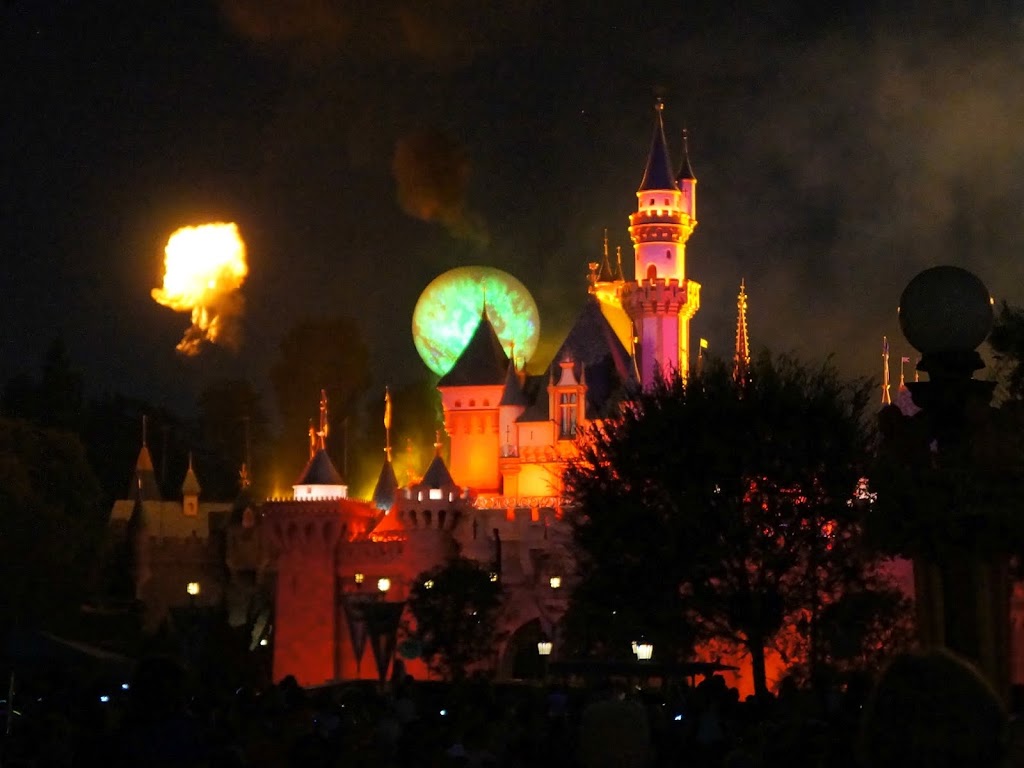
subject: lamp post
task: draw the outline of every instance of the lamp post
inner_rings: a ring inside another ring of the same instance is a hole
[[[1003,696],[1009,693],[1009,580],[1004,535],[1000,528],[1000,504],[1006,504],[986,479],[992,472],[991,461],[982,458],[996,434],[990,404],[994,383],[975,380],[972,374],[985,366],[976,349],[987,337],[993,324],[992,301],[984,284],[973,274],[957,267],[941,266],[923,271],[910,281],[900,298],[899,321],[904,336],[922,355],[916,369],[927,372],[929,380],[907,384],[920,414],[898,423],[908,432],[920,426],[925,439],[918,461],[928,472],[906,475],[919,481],[908,492],[905,510],[913,524],[909,549],[913,552],[915,599],[919,639],[923,645],[942,645],[974,661]]]

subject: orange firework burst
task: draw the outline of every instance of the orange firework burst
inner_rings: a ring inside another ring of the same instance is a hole
[[[191,312],[191,325],[177,346],[178,351],[187,355],[197,354],[204,342],[233,345],[236,339],[237,321],[242,312],[243,302],[240,289],[247,275],[246,248],[235,223],[209,223],[203,225],[182,227],[171,235],[165,247],[165,271],[162,288],[152,289],[153,300],[178,312]]]

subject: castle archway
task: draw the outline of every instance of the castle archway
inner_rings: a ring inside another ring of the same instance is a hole
[[[538,654],[537,644],[542,638],[542,629],[539,617],[535,618],[523,624],[512,633],[505,645],[500,664],[499,676],[504,679],[537,680],[543,679],[547,660]]]

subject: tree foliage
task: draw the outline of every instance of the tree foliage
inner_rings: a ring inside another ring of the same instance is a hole
[[[813,638],[824,600],[843,591],[876,587],[867,559],[853,557],[859,546],[858,510],[850,502],[869,454],[870,435],[865,414],[872,395],[869,382],[842,380],[829,363],[817,368],[765,353],[755,361],[746,380],[737,381],[724,363],[709,361],[702,373],[684,381],[677,375],[636,396],[619,415],[593,427],[581,442],[580,455],[570,463],[565,476],[567,491],[577,510],[572,521],[581,564],[581,586],[574,594],[570,623],[578,631],[580,614],[603,613],[604,623],[588,622],[591,648],[602,643],[621,650],[626,633],[650,635],[663,659],[682,660],[696,637],[715,637],[742,644],[751,654],[756,691],[766,691],[764,652],[792,616],[804,611],[803,632]]]
[[[20,420],[0,419],[0,582],[3,586],[3,598],[0,602],[0,625],[9,626],[14,623],[47,625],[67,615],[87,593],[106,523],[106,512],[101,505],[98,483],[87,463],[81,442],[70,433],[42,429]]]
[[[1008,303],[1002,302],[988,341],[997,362],[997,367],[1004,381],[1007,395],[1014,400],[1024,400],[1024,309],[1011,307]]]
[[[81,374],[74,368],[63,340],[57,337],[48,346],[44,358],[41,373],[38,378],[26,373],[19,374],[5,384],[0,402],[0,410],[5,416],[24,419],[43,427],[78,433],[82,430],[84,415],[83,383]]]
[[[503,592],[500,582],[492,581],[490,573],[473,560],[455,555],[444,563],[419,575],[409,597],[408,607],[415,621],[405,628],[408,636],[419,643],[422,656],[433,671],[446,679],[457,680],[464,678],[469,667],[490,657],[497,637],[497,616],[502,604]]]

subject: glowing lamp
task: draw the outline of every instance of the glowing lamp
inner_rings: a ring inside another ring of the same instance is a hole
[[[379,591],[383,593],[388,591],[391,587],[391,580],[385,577],[379,579],[377,583],[377,587]]]
[[[423,585],[425,589],[432,589],[434,586],[434,581],[431,579],[427,579],[429,580],[424,581]]]
[[[187,594],[194,597],[200,594],[201,587],[199,582],[194,581],[187,584],[186,589]]]
[[[645,641],[634,642],[635,653],[638,661],[647,661],[651,659],[653,654],[653,644]]]
[[[365,576],[363,573],[359,572],[354,574],[354,582],[357,584],[361,584],[364,582]]]
[[[552,642],[549,640],[543,639],[537,643],[537,651],[540,656],[549,656],[552,651]]]
[[[491,582],[497,582],[499,579],[498,573],[493,571],[489,573],[489,578]]]
[[[549,580],[549,584],[551,589],[559,589],[561,586],[561,577],[557,576],[552,576]]]
[[[492,267],[470,266],[452,269],[435,278],[422,292],[414,309],[412,327],[415,346],[424,363],[439,376],[446,374],[464,350],[479,323],[485,304],[489,319],[506,352],[513,346],[516,359],[521,364],[528,360],[536,350],[539,338],[540,322],[536,303],[524,285],[512,275]]]

